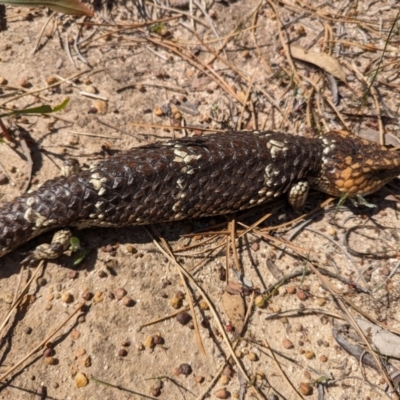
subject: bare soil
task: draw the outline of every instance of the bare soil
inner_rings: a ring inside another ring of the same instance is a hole
[[[372,399],[399,398],[386,384],[396,385],[397,359],[381,357],[382,369],[377,371],[346,352],[335,339],[333,328],[368,317],[389,331],[400,332],[398,313],[400,294],[397,182],[367,199],[377,207],[356,209],[349,202],[339,207],[337,199],[320,209],[327,196],[313,192],[302,217],[291,210],[284,199],[233,222],[233,217],[209,219],[156,226],[157,232],[141,227],[90,230],[74,232],[88,253],[80,265],[74,265],[75,255],[68,254],[42,267],[16,307],[10,307],[35,269],[20,269],[20,262],[35,245],[51,240],[50,233],[29,243],[0,260],[0,314],[5,322],[1,330],[0,399],[201,399],[205,398],[264,399]],[[58,175],[65,159],[76,158],[84,166],[119,150],[185,134],[183,127],[188,126],[187,135],[201,134],[208,130],[269,129],[314,136],[332,129],[347,129],[368,139],[397,145],[399,89],[399,6],[388,1],[338,2],[285,1],[190,2],[173,0],[156,2],[95,2],[96,14],[91,20],[51,13],[44,9],[7,8],[0,33],[0,110],[25,109],[43,104],[55,106],[70,98],[65,110],[52,114],[2,118],[13,138],[0,146],[1,203]],[[193,276],[188,293],[178,268],[152,238],[164,238],[172,248],[178,262]],[[368,351],[367,342],[352,327],[346,341]],[[300,60],[289,57],[288,48],[293,45],[312,53]],[[193,319],[183,326],[185,316],[176,317],[177,310],[190,313],[190,298],[195,303]],[[243,235],[244,228],[271,212],[271,216],[258,227]],[[233,229],[236,251],[226,250]],[[197,340],[195,321],[205,353]],[[318,274],[318,268],[330,272],[330,276]],[[83,307],[67,321],[81,303]]]

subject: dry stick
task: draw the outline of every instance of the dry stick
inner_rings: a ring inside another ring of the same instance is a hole
[[[182,128],[181,126],[177,126],[158,124],[151,124],[139,123],[131,122],[130,125],[138,127],[149,128],[160,129],[181,130]],[[220,133],[226,132],[226,130],[216,129],[207,128],[203,128],[195,126],[186,125],[185,128],[186,129],[199,130],[203,132],[211,132],[215,133],[218,132],[222,132]],[[171,138],[165,138],[166,140]]]
[[[17,363],[1,376],[0,377],[0,382],[3,381],[9,375],[13,372],[21,365],[44,346],[62,327],[68,323],[70,319],[76,315],[82,308],[85,304],[86,303],[80,303],[72,314],[68,316],[68,318],[63,322],[49,335],[33,349],[30,353]]]
[[[27,91],[8,100],[0,104],[0,107],[2,107],[6,104],[28,95],[33,95],[57,86],[60,85],[60,81],[42,88],[30,91]],[[88,69],[86,70],[75,74],[67,78],[64,79],[66,80],[70,80],[75,78],[81,75],[88,73],[94,74],[100,72],[104,70],[104,68],[100,68],[102,69],[94,70],[95,71]]]
[[[155,44],[168,49],[187,61],[192,65],[198,69],[201,70],[200,65],[204,68],[202,71],[203,72],[212,79],[215,78],[216,83],[226,92],[233,97],[239,102],[242,103],[240,99],[237,95],[224,79],[213,70],[212,68],[199,58],[192,55],[190,57],[186,55],[178,49],[176,44],[170,41],[164,40],[159,40],[153,37],[149,36],[145,38],[151,42]]]
[[[306,263],[312,271],[316,274],[322,283],[331,293],[338,303],[343,312],[346,314],[348,322],[356,331],[363,340],[369,350],[374,358],[376,363],[379,367],[380,371],[383,375],[386,382],[393,393],[395,399],[399,399],[393,387],[389,377],[387,375],[378,356],[373,350],[369,342],[350,313],[347,306],[344,303],[344,301],[354,309],[359,312],[359,308],[349,300],[347,296],[341,294],[331,283],[327,278],[323,276],[313,264],[309,262]],[[362,312],[361,315],[365,316],[365,313]]]
[[[245,28],[239,31],[232,30],[232,32],[226,35],[220,38],[228,41],[232,38],[241,34],[248,31],[251,31],[252,29],[260,27],[262,25],[258,25],[254,26],[250,26],[252,27]],[[198,45],[198,42],[188,42],[181,40],[175,42],[183,46],[188,46],[192,47]],[[220,39],[210,39],[203,41],[203,43],[210,44],[217,43],[215,42],[220,42]],[[188,25],[181,24],[182,27],[188,30],[188,31],[194,35],[197,33],[187,26]],[[217,51],[219,54],[218,50]]]
[[[184,311],[188,311],[190,308],[191,307],[187,306],[180,309],[174,313],[170,314],[160,318],[158,318],[143,324],[139,326],[138,330],[140,331],[142,328],[159,323],[172,318]]]
[[[263,4],[263,0],[260,0],[260,1],[258,5],[253,13],[252,22],[251,33],[256,50],[259,58],[262,62],[268,74],[272,74],[273,72],[270,65],[269,64],[262,55],[261,50],[256,39],[255,34],[255,28],[257,27],[257,23],[258,11],[262,4]]]
[[[216,383],[221,375],[228,364],[226,361],[215,374],[214,378],[212,380],[202,393],[202,394],[197,397],[196,400],[201,400],[209,393],[211,389]],[[255,293],[254,290],[251,294],[250,303],[243,321],[243,327],[241,332],[239,332],[239,337],[242,335],[244,328],[247,324],[251,314],[252,308],[253,310]],[[233,345],[233,350],[236,350],[236,348],[239,344],[240,342],[238,339]]]
[[[209,25],[209,26],[214,33],[217,38],[221,41],[221,39],[216,29],[215,28],[211,18],[210,17],[207,13],[205,9],[195,0],[193,0],[194,3],[203,14],[207,21]]]
[[[264,337],[263,341],[265,345],[270,352],[270,354],[274,361],[276,366],[280,372],[283,376],[288,385],[292,388],[298,398],[303,399],[303,398],[301,395],[294,386],[291,381],[287,376],[283,369],[282,368],[270,346],[269,343],[265,337]]]
[[[177,267],[180,278],[184,285],[185,290],[187,294],[191,313],[193,318],[193,323],[196,335],[196,340],[203,356],[206,356],[206,352],[201,338],[197,320],[191,294],[190,296],[190,291],[188,286],[187,281],[183,276],[181,268]],[[153,226],[149,226],[153,233],[158,239],[164,242],[164,245],[169,251],[170,256],[175,260],[175,258],[168,245],[160,235],[158,231]],[[156,242],[153,236],[150,232],[146,226],[146,232],[152,237],[154,242]],[[180,264],[175,261],[174,265],[177,266]]]
[[[68,33],[65,34],[64,43],[64,48],[68,58],[69,59],[71,64],[73,65],[76,70],[77,68],[75,62],[72,57],[71,51],[70,48]]]
[[[202,296],[204,300],[208,303],[210,310],[214,317],[219,330],[228,348],[229,352],[231,356],[234,360],[238,368],[245,378],[249,381],[249,379],[241,363],[237,357],[235,353],[227,336],[226,332],[214,307],[210,299],[204,290],[198,285],[196,281],[190,273],[182,266],[177,262],[174,256],[171,252],[167,243],[164,238],[160,238],[161,242],[165,248],[165,249],[156,241],[152,235],[148,232],[153,241],[153,244],[174,264],[180,269],[185,277],[195,286]],[[261,399],[259,392],[253,387],[253,389],[258,398]]]
[[[42,28],[40,33],[33,50],[32,52],[32,56],[36,52],[39,46],[40,42],[41,39],[48,24],[54,17],[56,14],[56,12],[52,12],[52,13],[48,19],[47,19]],[[54,27],[53,28],[54,30]]]
[[[369,85],[370,91],[374,101],[376,109],[379,129],[379,134],[380,144],[384,144],[384,125],[383,125],[381,109],[380,107],[376,90],[373,85],[371,85],[370,86],[368,81],[363,75],[355,66],[344,61],[344,63],[349,69],[353,70],[359,79],[364,82],[367,86]]]
[[[218,60],[222,62],[245,81],[249,82],[250,78],[245,75],[239,70],[226,60],[219,55],[204,42],[196,35],[201,44],[212,54],[216,56]],[[288,125],[292,126],[292,122],[287,118],[286,114],[276,102],[262,87],[258,85],[253,85],[257,90],[264,94],[268,101],[279,111],[282,116],[284,120]]]
[[[227,239],[228,243],[230,240],[233,256],[234,261],[237,271],[241,270],[237,252],[236,241],[236,221],[237,220],[233,219],[230,224],[230,235]],[[226,268],[229,268],[228,264]],[[229,253],[228,256],[229,258]]]
[[[170,11],[174,12],[178,12],[181,16],[179,18],[183,15],[188,17],[193,20],[206,27],[208,27],[203,20],[197,17],[190,13],[188,13],[182,10],[178,10],[170,7],[160,5],[155,2],[151,0],[145,0],[145,2],[150,3],[154,7],[160,8],[161,9]],[[162,21],[154,21],[150,24],[158,23],[165,20],[160,20]]]
[[[292,70],[293,76],[294,74],[294,79],[295,83],[301,85],[301,80],[299,76],[296,68],[293,61],[290,51],[290,49],[284,37],[283,36],[283,31],[282,33],[283,28],[280,19],[279,13],[277,8],[273,2],[271,1],[273,0],[267,0],[270,5],[274,11],[274,12],[276,16],[276,20],[278,27],[279,39],[280,37],[281,44],[285,52],[286,57],[289,64]]]
[[[321,13],[314,8],[310,4],[306,4],[300,0],[295,1],[300,4],[305,9],[307,9],[307,13],[311,14],[316,17],[334,22],[341,22],[354,24],[363,26],[365,29],[375,33],[377,33],[377,31],[371,28],[366,25],[361,25],[364,23],[371,22],[371,19],[364,20],[355,18],[350,18],[348,17],[344,18],[337,16],[332,17],[331,15]],[[293,4],[288,2],[287,0],[274,0],[290,8],[296,12],[305,12],[301,7],[300,9]]]
[[[3,331],[12,313],[22,299],[31,284],[35,278],[42,269],[44,262],[44,260],[42,260],[37,267],[29,280],[19,295],[14,300],[8,313],[4,319],[0,326],[0,338],[3,337]],[[18,284],[17,291],[19,287],[19,285]],[[22,273],[22,268],[21,271]]]
[[[255,68],[252,74],[251,79],[248,85],[248,86],[244,99],[242,106],[241,112],[237,123],[236,128],[237,129],[241,130],[242,121],[244,114],[247,102],[249,101],[250,96],[254,81],[255,77],[256,70]]]
[[[154,21],[151,21],[143,23],[138,24],[126,25],[119,29],[113,31],[107,32],[104,34],[98,37],[94,38],[91,37],[83,40],[78,44],[81,45],[84,43],[86,44],[80,47],[85,47],[93,42],[97,41],[103,38],[106,38],[115,34],[128,30],[137,29],[141,28],[158,23],[161,23],[181,18],[181,15],[177,15],[179,16],[170,17]],[[104,26],[102,25],[109,26],[106,24],[94,24],[86,22],[84,22],[80,24],[87,25],[95,25]],[[112,25],[110,26],[114,26],[116,25]]]

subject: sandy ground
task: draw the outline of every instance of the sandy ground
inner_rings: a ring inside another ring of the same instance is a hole
[[[353,322],[355,318],[370,318],[389,331],[399,332],[398,218],[396,184],[368,198],[377,208],[337,207],[337,199],[323,209],[317,208],[328,198],[320,193],[311,195],[305,211],[315,211],[302,218],[288,207],[285,198],[236,222],[236,234],[268,212],[273,215],[252,232],[236,238],[237,264],[231,252],[226,258],[226,242],[233,225],[228,217],[155,226],[158,233],[141,227],[73,232],[89,254],[76,266],[71,253],[39,269],[18,307],[10,307],[36,269],[21,269],[19,264],[28,250],[52,237],[47,234],[1,259],[0,286],[1,344],[0,399],[200,399],[204,398],[265,399],[372,399],[397,398],[386,383],[396,384],[396,374],[388,377],[348,354],[334,338],[334,328]],[[29,115],[3,119],[14,141],[0,146],[0,202],[5,202],[59,174],[65,158],[77,158],[83,166],[101,159],[110,152],[185,134],[170,126],[189,126],[188,135],[201,134],[202,130],[273,129],[313,136],[334,129],[347,128],[372,140],[378,140],[380,130],[388,133],[387,142],[396,144],[396,136],[400,81],[398,75],[398,6],[388,2],[336,2],[282,1],[195,2],[172,1],[168,2],[109,2],[111,11],[101,1],[91,22],[38,9],[7,8],[0,33],[0,105],[5,110],[33,107],[43,104],[55,106],[70,98],[65,110],[47,116]],[[193,276],[187,293],[178,267],[154,244],[153,237],[164,238],[174,250],[178,262]],[[310,58],[290,59],[286,52],[289,45],[308,49]],[[352,328],[345,340],[368,351],[366,343]],[[395,358],[381,359],[388,376],[399,367]],[[190,313],[190,298],[195,303],[193,319],[177,311]],[[316,274],[314,267],[330,272],[331,276]],[[268,234],[286,241],[286,246],[270,239]],[[330,54],[327,60],[311,52]]]

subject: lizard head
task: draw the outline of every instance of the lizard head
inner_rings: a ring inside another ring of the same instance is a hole
[[[390,150],[385,147],[373,142],[357,137],[346,131],[332,131],[320,137],[323,144],[321,174],[310,185],[319,190],[335,196],[339,196],[346,195],[351,197],[368,195],[376,191],[400,174],[400,153]]]

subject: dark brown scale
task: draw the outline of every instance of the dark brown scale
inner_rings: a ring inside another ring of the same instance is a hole
[[[99,163],[89,171],[48,181],[36,192],[25,194],[6,204],[0,210],[0,257],[43,232],[69,226],[75,226],[79,228],[138,225],[225,214],[248,208],[269,201],[291,189],[299,181],[309,182],[310,186],[330,194],[339,195],[345,192],[346,188],[351,187],[350,196],[372,193],[400,172],[400,157],[376,144],[350,136],[345,132],[331,132],[320,138],[306,138],[275,132],[229,132],[224,134],[213,134],[198,138],[178,139],[164,143],[134,148]],[[372,161],[377,166],[368,172],[363,167]],[[363,157],[360,167],[359,157],[361,153]]]

